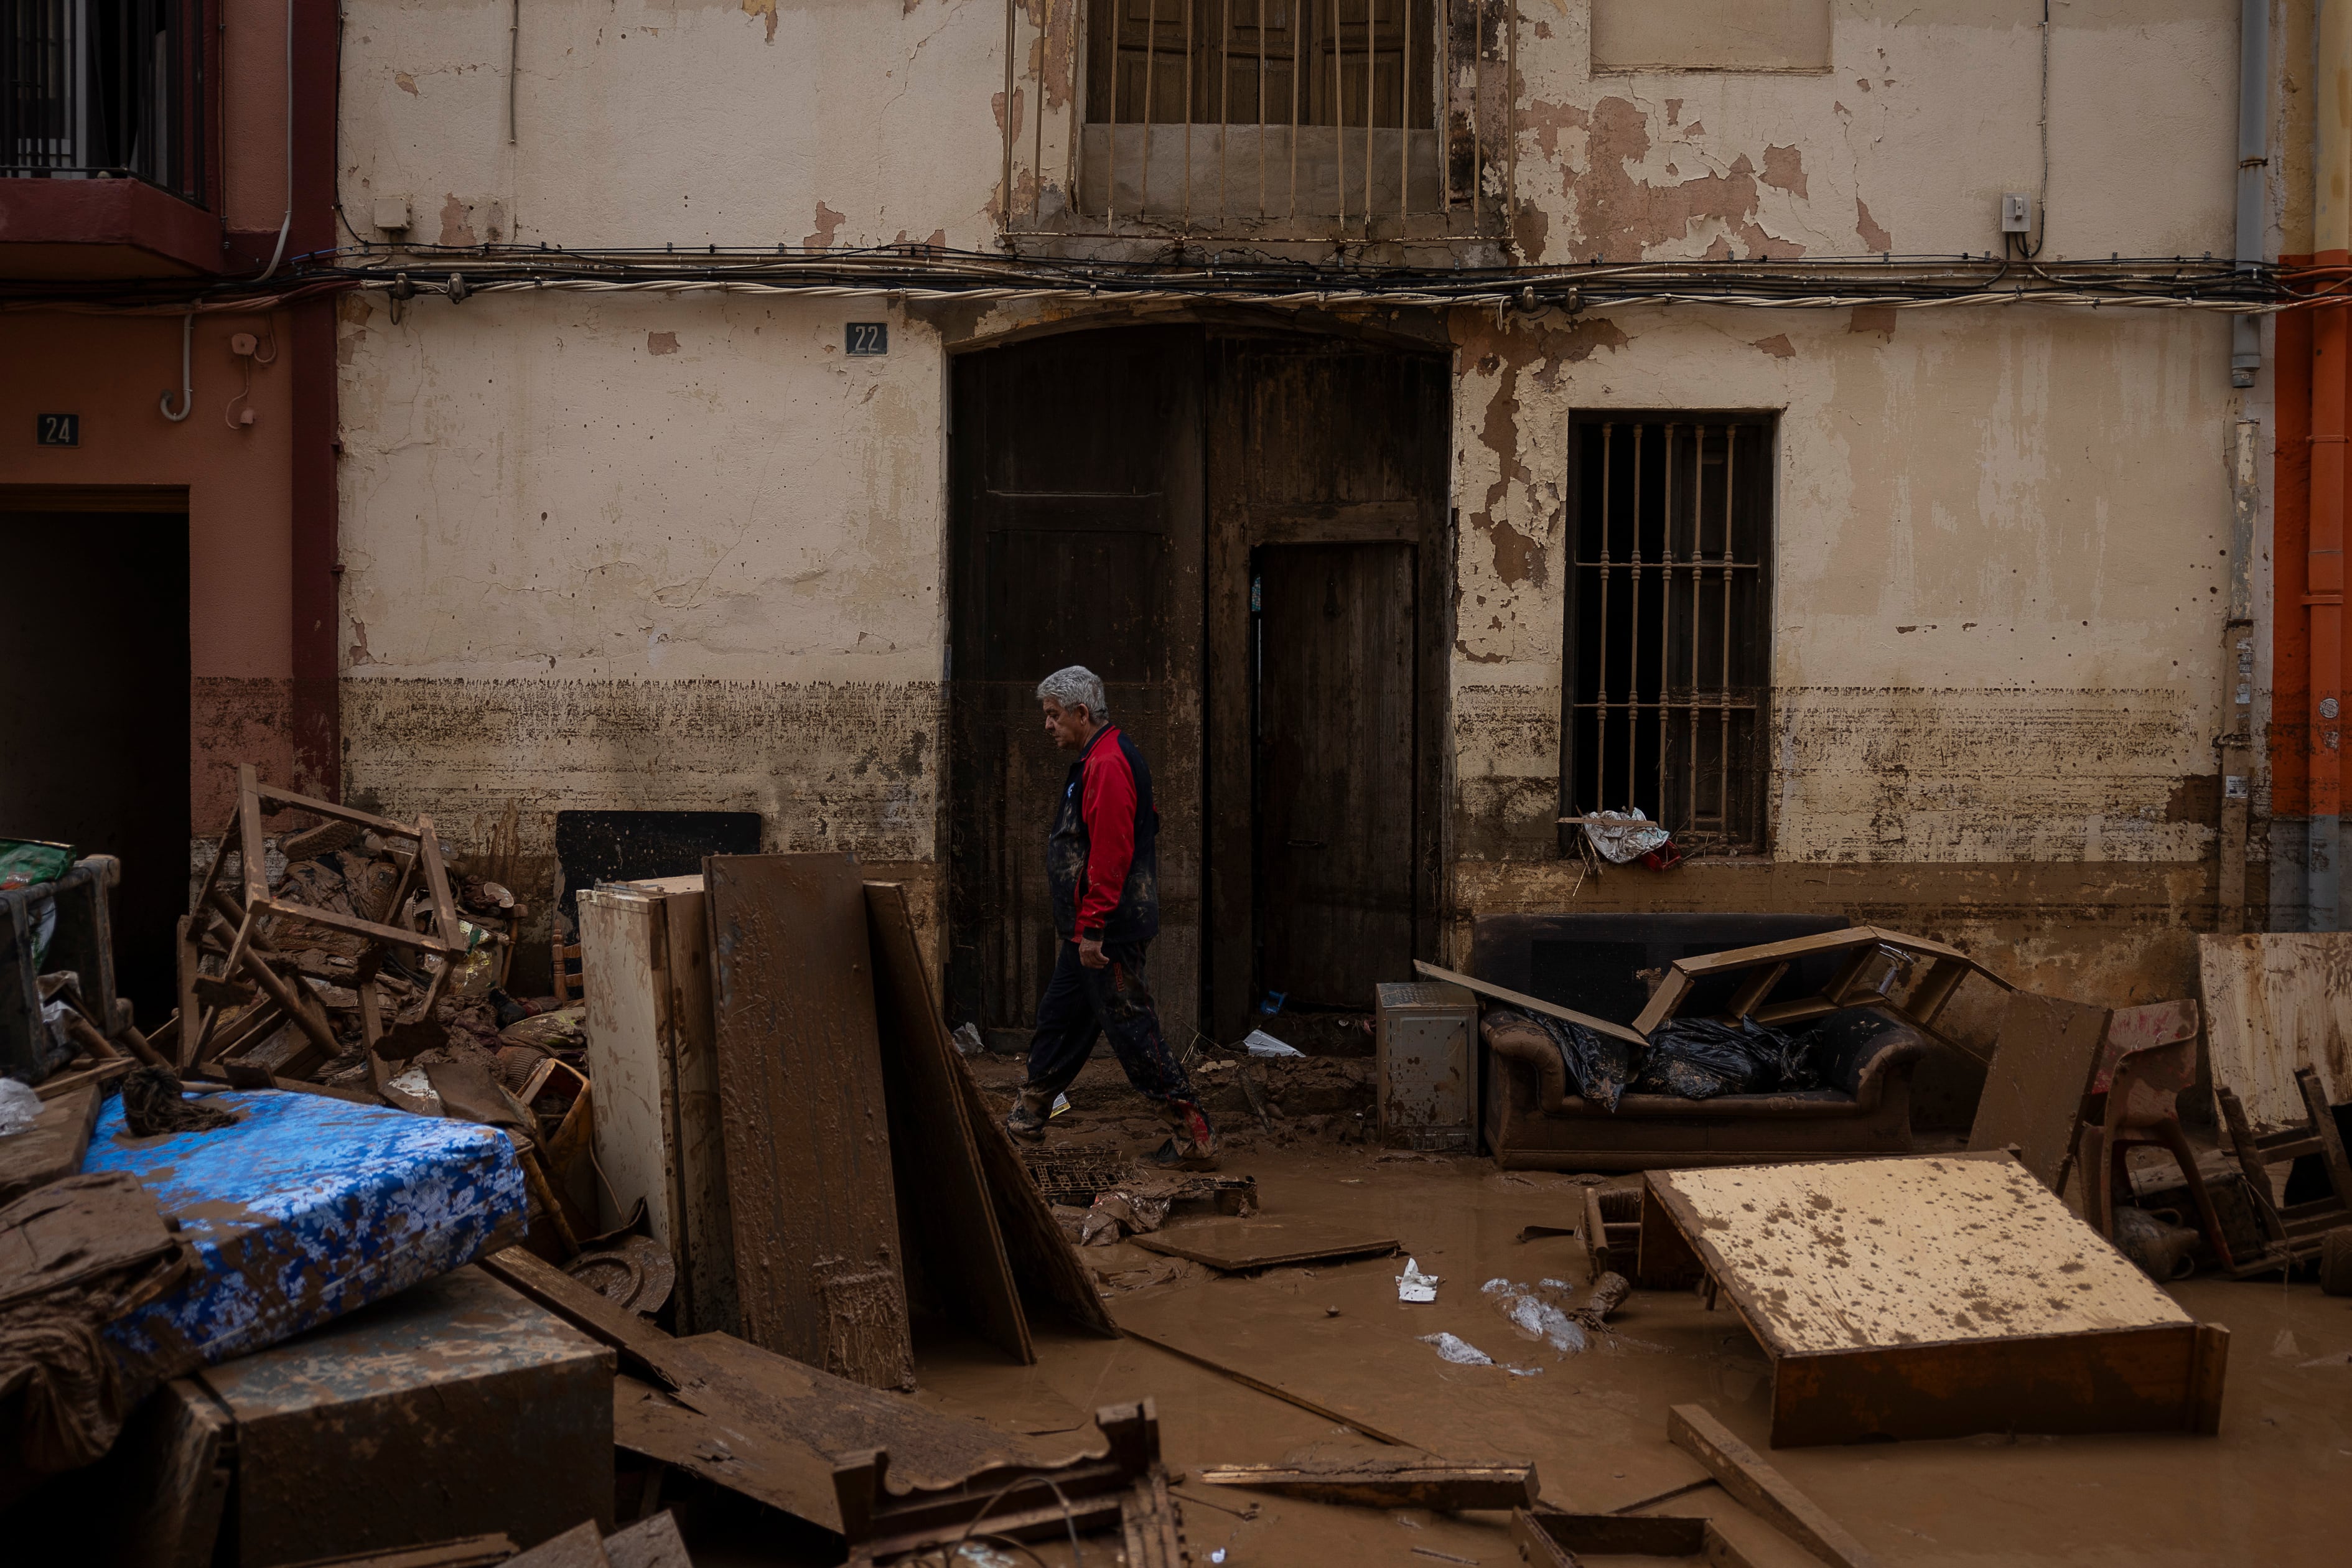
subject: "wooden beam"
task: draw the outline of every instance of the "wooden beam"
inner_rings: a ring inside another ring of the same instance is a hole
[[[1378,1508],[1425,1508],[1442,1510],[1534,1508],[1538,1487],[1533,1465],[1483,1465],[1433,1460],[1421,1464],[1383,1465],[1376,1462],[1326,1468],[1303,1468],[1265,1464],[1206,1465],[1196,1468],[1193,1477],[1202,1484],[1249,1488],[1316,1500]]]
[[[1733,1497],[1779,1528],[1833,1568],[1876,1568],[1876,1559],[1834,1520],[1702,1406],[1678,1404],[1669,1410],[1668,1437],[1703,1464]]]
[[[424,934],[315,907],[269,897],[255,907],[261,912],[289,920],[312,923],[412,951],[444,956],[456,952],[459,945],[436,935]]]
[[[1637,1045],[1647,1046],[1645,1037],[1619,1024],[1569,1009],[1423,961],[1415,960],[1415,970],[1425,977],[1455,984],[1505,1004],[1561,1020]]]
[[[439,854],[437,836],[430,816],[418,816],[419,859],[423,867],[441,936],[450,954],[460,953],[465,950],[448,880]]]
[[[252,764],[239,764],[240,785],[238,808],[240,868],[245,903],[248,909],[268,900],[269,892],[266,863],[266,842],[262,829],[257,772]]]
[[[341,805],[282,790],[264,784],[257,788],[259,797],[285,808],[305,810],[320,816],[365,827],[383,835],[415,840],[421,837],[417,826],[403,824]]]

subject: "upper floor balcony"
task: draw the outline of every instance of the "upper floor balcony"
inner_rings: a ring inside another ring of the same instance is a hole
[[[210,58],[215,54],[205,0],[0,0],[0,274],[18,278],[125,278],[217,270],[221,254],[221,225],[212,213]]]

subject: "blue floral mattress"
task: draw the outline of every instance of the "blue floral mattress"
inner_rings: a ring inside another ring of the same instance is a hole
[[[126,1374],[138,1384],[257,1351],[519,1240],[525,1215],[525,1184],[513,1145],[493,1128],[301,1093],[264,1090],[223,1093],[213,1101],[244,1113],[236,1127],[143,1138],[126,1136],[120,1096],[109,1098],[91,1139],[85,1171],[126,1171],[142,1183],[194,1247],[197,1271],[178,1289],[118,1320],[105,1330]]]

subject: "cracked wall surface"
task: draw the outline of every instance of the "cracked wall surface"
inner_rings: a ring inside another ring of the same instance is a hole
[[[1454,312],[1453,501],[1456,514],[1447,945],[1458,954],[1477,913],[1559,908],[1833,910],[1981,945],[2014,979],[2116,1004],[2192,992],[2190,921],[2210,906],[2231,426],[2260,405],[2230,391],[2227,323],[2208,314],[1984,307],[1925,310],[1610,309],[1570,317]],[[637,803],[761,809],[779,847],[845,843],[891,864],[935,865],[940,848],[945,349],[1087,306],[929,307],[659,294],[414,300],[395,325],[381,293],[346,308],[342,327],[345,715],[351,788],[391,809]],[[1529,0],[1520,8],[1517,235],[1523,261],[1877,258],[1998,249],[1998,195],[2034,192],[2046,258],[2222,254],[2231,247],[2238,10],[2235,0],[2055,0],[2050,45],[2049,170],[2042,177],[2041,0],[1838,1],[1827,71],[1594,70],[1582,0]],[[1003,100],[1003,10],[969,0],[615,2],[522,21],[516,145],[504,142],[508,7],[483,0],[354,0],[345,45],[343,200],[407,195],[422,242],[676,247],[863,245],[904,240],[992,249],[1003,116],[1029,127],[1035,105]],[[1594,879],[1559,852],[1557,830],[1567,444],[1571,414],[1606,408],[1772,410],[1776,432],[1769,853]],[[845,360],[848,320],[888,320],[887,359]]]

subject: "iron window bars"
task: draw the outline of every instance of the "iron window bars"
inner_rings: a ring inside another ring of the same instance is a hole
[[[1769,416],[1733,414],[1581,415],[1571,424],[1572,575],[1567,607],[1561,815],[1634,808],[1669,827],[1685,852],[1741,853],[1765,848],[1773,429]]]
[[[0,177],[136,177],[199,206],[206,205],[205,56],[206,39],[203,0],[5,0],[5,23],[0,23]]]

